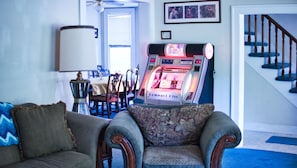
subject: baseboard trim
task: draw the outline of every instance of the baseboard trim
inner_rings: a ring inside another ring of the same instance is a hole
[[[269,132],[281,134],[286,134],[297,135],[297,126],[278,125],[267,124],[259,123],[258,123],[245,123],[245,128],[243,129],[247,130],[256,131]]]

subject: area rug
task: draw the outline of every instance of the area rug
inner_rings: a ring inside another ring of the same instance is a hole
[[[268,143],[275,143],[279,144],[292,145],[297,145],[297,138],[288,137],[276,136],[272,136],[265,142]]]
[[[93,115],[104,118],[108,118],[107,111],[104,112],[104,115],[102,115],[101,107],[99,107],[99,112],[98,113],[100,114],[96,114],[96,110],[93,108],[91,108],[91,115]],[[118,112],[115,112],[115,108],[112,104],[111,108],[112,106],[112,111],[110,115],[110,119],[113,119],[116,115]],[[126,110],[123,108],[122,110],[121,108],[119,112]]]
[[[222,161],[222,168],[296,168],[297,166],[297,155],[293,154],[277,152],[261,150],[250,149],[242,148],[236,148],[234,149],[226,149],[223,156]]]

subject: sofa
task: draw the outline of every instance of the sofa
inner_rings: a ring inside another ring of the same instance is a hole
[[[241,140],[241,132],[237,125],[233,122],[231,118],[224,113],[219,111],[214,111],[215,108],[213,104],[207,104],[167,105],[135,105],[128,106],[128,111],[117,114],[106,129],[105,137],[105,141],[110,147],[122,150],[125,168],[171,168],[175,167],[182,168],[216,168],[221,167],[221,161],[224,149],[237,147]]]
[[[88,168],[103,167],[102,160],[99,159],[101,154],[103,138],[105,129],[109,123],[108,120],[101,118],[79,114],[75,112],[66,111],[66,105],[62,102],[46,105],[37,105],[29,103],[20,105],[13,105],[10,103],[2,103],[0,105],[0,118],[1,122],[0,139],[0,167],[3,168],[36,168]]]

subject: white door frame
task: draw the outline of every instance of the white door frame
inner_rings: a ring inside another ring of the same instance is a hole
[[[231,6],[231,33],[232,47],[231,70],[231,117],[238,125],[243,133],[244,127],[244,81],[245,77],[244,68],[245,57],[244,56],[244,15],[253,14],[297,14],[297,4],[278,4],[276,5],[257,5],[235,6]]]

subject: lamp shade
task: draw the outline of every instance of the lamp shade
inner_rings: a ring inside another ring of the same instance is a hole
[[[97,67],[96,51],[95,30],[94,26],[84,25],[77,25],[73,26],[67,26],[61,27],[60,32],[60,52],[59,67],[59,71],[71,72],[72,71],[82,71],[95,70]]]

